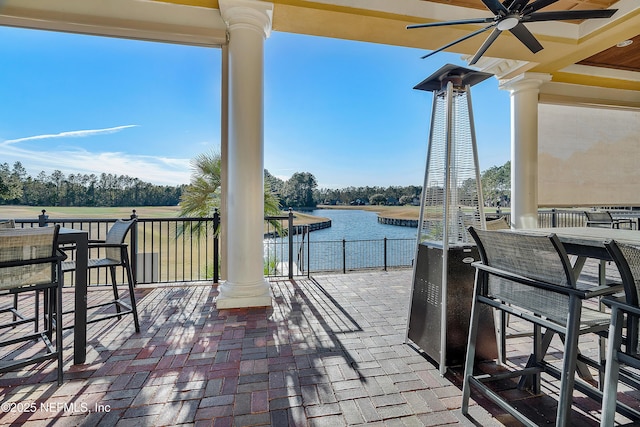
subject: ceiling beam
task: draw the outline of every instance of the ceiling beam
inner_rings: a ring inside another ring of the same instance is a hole
[[[118,37],[154,41],[216,47],[226,43],[226,27],[217,9],[193,7],[153,1],[125,0],[5,0],[0,3],[0,25],[103,36]]]

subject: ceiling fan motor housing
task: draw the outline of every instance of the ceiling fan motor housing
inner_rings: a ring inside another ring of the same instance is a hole
[[[511,29],[515,27],[520,22],[521,16],[517,15],[509,15],[504,18],[498,21],[497,26],[498,29],[502,31],[506,31]]]

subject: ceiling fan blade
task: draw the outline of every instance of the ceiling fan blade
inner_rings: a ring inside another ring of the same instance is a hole
[[[423,59],[424,59],[433,55],[454,45],[464,41],[470,38],[482,33],[495,26],[495,23],[481,29],[475,31],[465,36],[447,44],[421,57]]]
[[[508,11],[511,13],[518,11],[518,12],[523,10],[529,2],[531,0],[513,0],[511,4],[507,7]]]
[[[482,0],[482,1],[488,9],[496,15],[503,15],[507,14],[508,11],[506,7],[498,0]]]
[[[409,25],[406,27],[407,29],[422,28],[433,27],[454,25],[467,24],[489,23],[494,21],[494,18],[478,18],[476,19],[470,19],[450,21],[438,22],[428,23]]]
[[[534,12],[552,4],[557,2],[559,0],[537,0],[532,3],[524,9],[523,13],[526,14],[530,14],[528,13]]]
[[[522,18],[522,21],[529,22],[551,21],[564,20],[576,20],[598,18],[610,18],[618,9],[604,9],[602,10],[578,10],[560,11],[538,12],[527,15]]]
[[[521,23],[520,23],[511,29],[509,31],[521,41],[532,53],[536,53],[544,48],[538,41],[532,33]]]
[[[473,57],[469,63],[469,65],[474,65],[486,51],[497,38],[501,33],[502,31],[496,28],[485,41],[480,48]]]

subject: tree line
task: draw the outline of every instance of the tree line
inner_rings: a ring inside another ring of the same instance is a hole
[[[193,206],[205,206],[207,211],[212,209],[200,199],[214,197],[219,190],[219,155],[210,157],[203,156],[190,185],[170,186],[155,185],[124,175],[104,174],[65,174],[58,170],[50,174],[41,171],[35,178],[28,175],[21,163],[16,161],[12,168],[6,163],[0,164],[0,205],[13,204],[35,206],[85,206],[90,207],[117,206],[173,206],[184,203],[183,208],[194,210]],[[340,189],[319,189],[314,175],[308,172],[296,172],[286,181],[274,176],[266,169],[264,173],[266,201],[284,209],[291,208],[314,207],[322,204],[337,205],[402,205],[419,204],[423,186],[418,185],[379,187],[381,186],[348,187]],[[483,172],[481,176],[485,204],[489,206],[508,206],[510,202],[510,161],[501,166],[495,166]]]
[[[42,171],[35,177],[30,176],[20,162],[15,162],[12,168],[6,163],[0,164],[0,204],[9,205],[46,206],[83,206],[90,207],[151,206],[170,206],[178,204],[183,190],[185,186],[164,186],[151,184],[129,176],[102,173],[98,175],[94,174],[72,174],[66,175],[57,169],[49,175]]]
[[[404,205],[419,204],[422,191],[422,186],[415,185],[382,187],[378,186],[350,187],[339,189],[318,189],[316,178],[310,172],[295,172],[290,179],[285,181],[275,177],[265,170],[265,182],[270,190],[278,197],[283,208],[315,207],[320,204],[333,205]],[[501,166],[494,166],[481,173],[481,182],[485,205],[490,206],[510,206],[510,161]],[[465,182],[461,190],[469,190],[465,187],[470,184]],[[429,189],[433,192],[438,189]]]

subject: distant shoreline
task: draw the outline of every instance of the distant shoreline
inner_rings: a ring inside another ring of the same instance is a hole
[[[362,210],[376,212],[380,218],[404,220],[419,220],[420,206],[394,206],[372,205],[357,206],[337,205],[318,205],[316,209],[337,209]]]
[[[358,210],[374,212],[378,215],[377,219],[378,223],[396,226],[409,227],[417,227],[419,218],[419,207],[415,206],[392,206],[370,205],[349,206],[343,205],[319,205],[315,209],[353,210]],[[319,226],[326,224],[327,218],[319,217],[296,211],[295,214],[297,218],[294,220],[294,224],[311,224]]]

